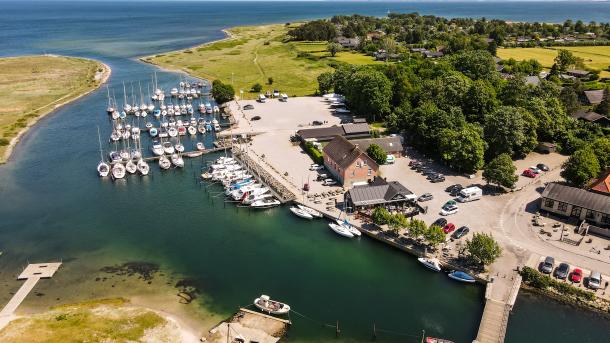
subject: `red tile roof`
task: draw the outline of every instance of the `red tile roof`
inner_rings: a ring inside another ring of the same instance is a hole
[[[590,188],[593,191],[604,194],[609,195],[610,195],[610,168],[608,168],[602,175],[602,176],[595,181],[593,183]]]

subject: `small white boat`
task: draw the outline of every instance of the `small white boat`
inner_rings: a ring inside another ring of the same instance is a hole
[[[171,167],[171,163],[169,159],[164,155],[162,155],[161,157],[160,155],[159,164],[160,168],[166,170],[170,168]]]
[[[175,152],[174,147],[171,142],[168,141],[163,143],[163,149],[165,153],[170,155],[174,153]]]
[[[312,208],[299,204],[297,204],[297,207],[302,210],[308,213],[313,217],[318,218],[322,218],[322,213]]]
[[[103,161],[100,161],[100,162],[97,167],[97,170],[100,177],[105,177],[109,175],[110,169],[109,165]]]
[[[137,169],[141,175],[148,175],[150,168],[148,164],[148,163],[143,160],[139,160],[137,164],[136,163]]]
[[[135,163],[134,164],[131,160],[127,162],[125,166],[126,170],[131,174],[133,174],[137,171],[137,167]]]
[[[359,237],[361,236],[361,232],[354,226],[349,223],[346,219],[344,220],[337,219],[336,222],[338,224],[344,227],[348,230],[355,236]]]
[[[155,128],[153,127],[149,129],[149,135],[152,137],[156,137],[158,133],[158,130]]]
[[[164,151],[164,149],[162,145],[157,142],[153,142],[152,151],[155,154],[153,155],[159,156],[163,155]]]
[[[112,168],[112,174],[113,178],[117,179],[121,179],[125,177],[126,170],[124,165],[120,163],[115,163]]]
[[[290,306],[284,303],[270,299],[270,297],[266,295],[262,295],[254,300],[254,305],[262,311],[272,314],[280,315],[283,314],[287,314],[290,310]]]
[[[197,127],[198,132],[202,134],[204,134],[206,132],[205,125],[199,124]]]
[[[253,208],[264,209],[278,206],[282,203],[278,200],[273,198],[267,198],[265,199],[258,200],[249,205]]]
[[[290,207],[290,211],[297,216],[302,218],[311,220],[313,217],[310,213],[301,209],[297,207]]]
[[[184,161],[182,157],[178,154],[175,153],[171,155],[171,162],[176,166],[181,168],[184,167]]]
[[[440,272],[441,270],[440,264],[438,259],[434,258],[427,258],[421,257],[417,259],[417,260],[426,267],[436,272]]]
[[[189,126],[188,129],[188,133],[191,135],[196,135],[197,133],[197,129],[193,126]]]
[[[178,143],[174,146],[175,150],[176,151],[181,153],[184,152],[185,148],[181,143]]]
[[[249,205],[255,202],[256,201],[270,198],[274,197],[272,196],[274,195],[267,193],[263,194],[257,194],[259,195],[252,194],[248,195],[244,200],[243,198],[242,204],[247,205]]]
[[[336,233],[342,236],[350,238],[353,238],[354,236],[350,231],[342,225],[341,225],[334,223],[328,223],[329,227]]]
[[[168,129],[168,133],[170,137],[176,137],[178,135],[178,131],[175,127],[171,127]]]
[[[196,145],[197,150],[202,151],[206,150],[205,149],[204,143],[200,142],[199,141]]]
[[[191,152],[184,153],[183,156],[191,158],[198,157],[202,155],[203,155],[203,151],[189,151]]]

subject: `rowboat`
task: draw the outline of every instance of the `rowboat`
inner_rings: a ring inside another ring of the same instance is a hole
[[[348,229],[341,225],[334,223],[328,223],[329,227],[336,233],[342,236],[350,238],[353,238],[354,236]]]
[[[270,297],[266,295],[262,295],[254,300],[254,305],[261,310],[268,313],[273,314],[279,315],[288,313],[290,310],[290,306],[284,303],[270,299]]]
[[[440,272],[441,270],[440,264],[438,259],[432,258],[427,258],[421,257],[417,259],[417,260],[426,267],[436,272]]]
[[[447,275],[451,278],[458,281],[468,283],[473,283],[477,280],[474,277],[464,272],[460,271],[452,271]]]

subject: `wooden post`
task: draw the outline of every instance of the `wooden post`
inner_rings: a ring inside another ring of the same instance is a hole
[[[372,339],[375,341],[377,338],[376,329],[376,325],[377,324],[373,323],[373,335]]]
[[[337,319],[336,324],[336,337],[337,339],[340,335],[339,322]]]

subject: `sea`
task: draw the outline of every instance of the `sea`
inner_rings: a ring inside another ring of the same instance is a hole
[[[93,58],[108,64],[113,70],[107,86],[53,112],[29,131],[18,145],[9,163],[0,166],[0,293],[0,303],[5,303],[22,283],[14,279],[26,263],[61,260],[64,266],[52,279],[41,281],[22,305],[22,311],[34,312],[59,304],[104,297],[127,296],[133,301],[184,315],[192,326],[204,330],[263,293],[289,303],[295,311],[287,342],[370,342],[375,325],[378,342],[420,342],[422,334],[446,338],[458,342],[470,342],[475,338],[484,302],[484,290],[481,286],[456,284],[444,275],[423,269],[413,258],[368,239],[344,240],[331,233],[324,222],[299,220],[283,207],[257,212],[225,203],[219,187],[198,182],[200,169],[221,153],[187,161],[185,169],[162,172],[154,165],[150,177],[129,177],[119,183],[97,177],[95,168],[100,159],[97,131],[98,126],[105,140],[112,128],[106,112],[108,91],[121,100],[125,83],[128,94],[134,84],[149,85],[155,77],[166,90],[188,77],[139,62],[136,57],[161,53],[223,38],[222,29],[238,25],[290,22],[348,14],[383,16],[390,12],[430,14],[448,17],[483,17],[517,21],[562,22],[566,19],[601,22],[610,20],[610,3],[586,1],[475,1],[357,1],[269,1],[1,1],[0,6],[0,57],[47,53]],[[505,342],[607,342],[610,332],[609,319],[523,291],[510,318]],[[176,292],[186,286],[196,289],[196,299],[189,305],[178,304]],[[152,279],[145,276],[158,268]],[[336,338],[337,322],[342,332]],[[105,152],[112,147],[104,143]]]

